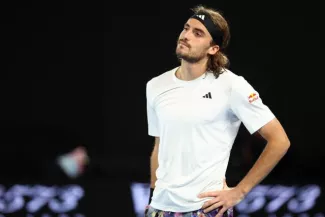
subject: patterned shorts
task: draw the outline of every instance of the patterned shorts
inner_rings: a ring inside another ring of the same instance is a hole
[[[181,213],[179,212],[168,212],[160,210],[158,210],[150,206],[147,206],[145,212],[145,217],[215,217],[218,213],[219,209],[216,209],[211,211],[207,213],[204,213],[202,209],[201,209],[194,211]],[[224,213],[223,217],[234,217],[233,212],[233,208],[229,209]]]

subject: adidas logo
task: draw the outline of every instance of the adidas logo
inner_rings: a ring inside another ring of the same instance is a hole
[[[210,92],[206,94],[202,97],[204,98],[208,98],[212,99],[211,92]]]
[[[205,15],[198,15],[196,16],[203,20],[205,19]]]

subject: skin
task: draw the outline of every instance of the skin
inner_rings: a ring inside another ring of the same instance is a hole
[[[160,140],[159,137],[155,137],[154,148],[152,152],[150,160],[151,172],[151,181],[150,186],[151,188],[155,188],[155,183],[157,179],[156,175],[156,171],[158,168],[158,154],[159,144]]]
[[[203,204],[204,212],[208,212],[219,207],[220,210],[216,217],[221,217],[227,209],[233,207],[237,204],[242,201],[245,196],[271,172],[285,154],[290,146],[290,142],[285,131],[278,119],[275,118],[257,131],[267,142],[266,146],[253,166],[242,180],[234,188],[229,188],[226,184],[223,190],[202,193],[197,196],[202,199],[206,197],[213,198]],[[200,21],[191,18],[186,22],[177,42],[176,53],[181,60],[181,65],[175,74],[179,79],[186,80],[192,80],[200,76],[206,72],[207,66],[208,56],[213,55],[219,51],[219,45],[211,45],[212,38],[211,36],[205,27]],[[159,138],[155,137],[155,143],[151,158],[151,187],[154,188],[156,179],[155,172],[158,167],[158,157]]]

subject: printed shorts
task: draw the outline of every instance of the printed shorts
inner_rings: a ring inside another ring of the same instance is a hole
[[[186,212],[180,213],[182,212],[169,212],[156,209],[150,206],[147,206],[145,212],[145,217],[215,217],[218,213],[219,209],[216,209],[206,213],[203,212],[203,209],[195,210],[197,211]],[[224,213],[223,217],[234,217],[233,212],[233,208],[229,209],[225,212]]]

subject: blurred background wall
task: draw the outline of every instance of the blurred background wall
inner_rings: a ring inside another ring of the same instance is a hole
[[[292,145],[286,156],[263,182],[257,194],[245,203],[251,208],[249,213],[240,213],[244,204],[235,211],[242,217],[265,216],[325,217],[325,205],[323,169],[325,156],[324,139],[324,117],[321,103],[323,98],[323,44],[322,30],[324,19],[320,2],[312,1],[297,2],[293,1],[197,1],[136,1],[92,2],[86,1],[70,2],[29,1],[1,3],[1,66],[0,88],[1,94],[0,127],[0,216],[28,216],[93,217],[117,214],[124,216],[136,216],[145,201],[149,177],[149,158],[154,140],[147,135],[145,85],[148,80],[178,65],[174,52],[177,38],[191,13],[189,9],[199,3],[221,10],[230,24],[231,40],[227,54],[230,59],[230,69],[237,74],[244,76],[259,92],[263,100],[272,110],[282,123],[288,134]],[[227,173],[228,185],[233,186],[241,179],[252,165],[266,143],[257,135],[251,136],[242,126],[234,145]],[[57,157],[83,145],[89,154],[90,161],[83,175],[76,179],[69,178],[56,164]]]

